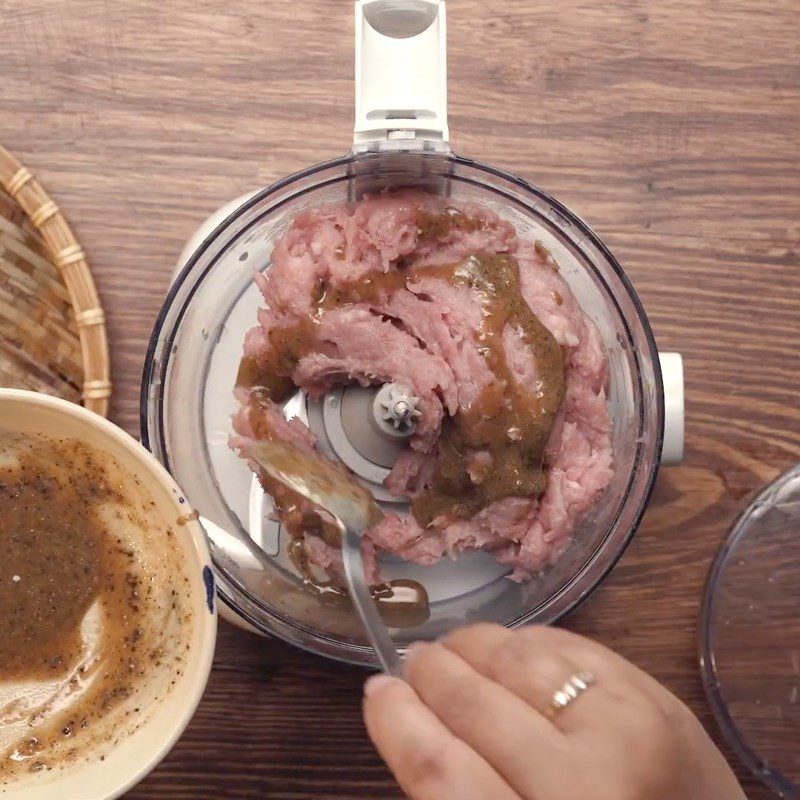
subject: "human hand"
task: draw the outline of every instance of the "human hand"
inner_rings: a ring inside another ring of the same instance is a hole
[[[456,631],[438,643],[415,645],[404,668],[407,683],[384,675],[372,676],[365,686],[364,717],[370,737],[411,800],[720,800],[742,800],[745,796],[725,760],[689,709],[657,681],[605,647],[559,628],[529,627],[513,631],[485,623]],[[552,712],[553,695],[573,676],[588,672],[594,680],[560,711]]]

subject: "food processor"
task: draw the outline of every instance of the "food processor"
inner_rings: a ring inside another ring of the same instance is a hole
[[[287,554],[288,535],[270,515],[272,503],[246,465],[229,447],[230,417],[239,407],[233,395],[245,332],[254,325],[263,300],[252,274],[269,268],[273,245],[299,213],[328,204],[351,201],[394,187],[416,186],[459,203],[470,201],[487,207],[515,226],[519,236],[546,246],[581,306],[598,327],[609,358],[608,402],[613,422],[614,478],[557,563],[527,582],[515,584],[488,552],[474,552],[427,568],[384,555],[380,566],[387,578],[422,582],[429,598],[429,616],[391,629],[399,649],[419,639],[432,639],[462,624],[487,620],[508,626],[553,622],[585,598],[617,561],[641,519],[660,463],[680,462],[683,449],[683,389],[681,356],[658,353],[650,326],[631,284],[609,250],[579,216],[535,186],[496,167],[454,154],[449,146],[446,107],[445,3],[441,0],[361,0],[356,2],[356,112],[353,149],[346,155],[303,170],[253,194],[234,200],[206,221],[184,250],[177,274],[156,322],[146,359],[141,396],[142,441],[172,473],[201,517],[208,534],[220,600],[228,617],[263,634],[272,634],[319,654],[359,664],[375,665],[374,654],[346,597],[311,591]],[[344,461],[381,504],[401,512],[403,504],[381,486],[388,471],[384,446],[376,448],[376,409],[384,411],[399,399],[387,390],[339,386],[316,402],[299,390],[284,406],[285,415],[299,417],[317,435],[320,449]]]

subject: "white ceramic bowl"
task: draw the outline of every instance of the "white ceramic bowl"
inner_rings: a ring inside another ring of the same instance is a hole
[[[186,602],[194,621],[187,642],[190,646],[176,685],[143,712],[140,726],[104,751],[104,760],[90,755],[51,770],[26,775],[0,786],[0,800],[111,800],[123,794],[155,767],[173,746],[194,714],[207,682],[214,651],[217,621],[210,559],[202,527],[194,518],[175,526],[177,518],[185,519],[191,510],[181,491],[167,472],[137,441],[108,421],[80,407],[62,400],[26,391],[0,389],[0,429],[55,437],[80,439],[91,448],[109,455],[124,470],[140,481],[142,494],[155,503],[155,513],[172,527],[185,569],[181,572],[189,579]]]

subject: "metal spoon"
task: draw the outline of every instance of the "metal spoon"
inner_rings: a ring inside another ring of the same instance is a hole
[[[246,452],[269,475],[324,509],[336,518],[342,529],[342,552],[345,576],[350,596],[384,670],[388,674],[401,677],[401,659],[387,628],[380,616],[365,579],[361,548],[361,538],[366,530],[379,519],[381,513],[371,494],[351,476],[320,454],[303,452],[281,442],[262,440],[249,445]]]

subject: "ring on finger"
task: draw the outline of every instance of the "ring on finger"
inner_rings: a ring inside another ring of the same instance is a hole
[[[553,695],[549,706],[546,712],[546,716],[551,719],[576,700],[596,682],[594,675],[587,670],[579,670],[570,677]]]

